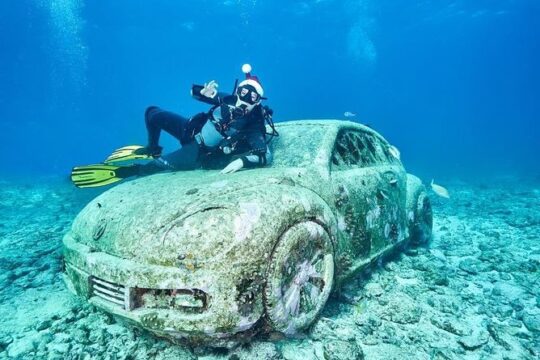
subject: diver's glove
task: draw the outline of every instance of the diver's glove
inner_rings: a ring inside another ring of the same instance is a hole
[[[216,96],[218,92],[217,89],[219,85],[218,84],[218,83],[213,80],[208,83],[205,83],[204,87],[201,89],[200,93],[201,95],[212,99]]]
[[[228,164],[221,172],[221,174],[226,174],[233,173],[243,168],[243,162],[241,158],[237,159]]]

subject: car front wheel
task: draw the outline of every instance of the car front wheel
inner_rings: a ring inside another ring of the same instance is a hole
[[[287,230],[281,237],[272,254],[265,286],[264,297],[266,312],[268,320],[273,329],[288,335],[292,335],[310,326],[318,316],[325,304],[332,289],[334,273],[334,267],[333,246],[329,235],[321,225],[311,221],[296,224]]]

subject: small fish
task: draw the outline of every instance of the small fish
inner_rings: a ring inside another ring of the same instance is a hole
[[[450,197],[449,193],[447,189],[439,185],[435,184],[433,179],[432,178],[431,185],[431,189],[432,189],[434,193],[441,197],[449,199]]]
[[[347,117],[356,117],[356,114],[348,111],[346,111],[345,113],[344,111],[344,116]]]

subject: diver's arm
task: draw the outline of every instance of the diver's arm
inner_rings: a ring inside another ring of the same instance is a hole
[[[264,140],[264,137],[261,133],[261,136],[256,138],[254,136],[251,141],[256,141],[256,143],[259,147],[253,149],[245,153],[237,155],[234,160],[227,165],[221,172],[222,174],[231,173],[235,172],[243,168],[250,169],[248,168],[262,167],[266,165],[271,162],[272,155],[269,149]]]
[[[254,154],[244,155],[234,160],[225,167],[221,172],[222,174],[231,173],[235,172],[243,168],[250,168],[259,167],[263,166],[267,164],[267,160],[270,156],[270,151],[268,150],[263,154]]]
[[[243,162],[243,166],[246,168],[262,167],[266,165],[271,161],[271,154],[266,140],[266,136],[264,124],[264,120],[260,120],[261,122],[257,126],[258,130],[252,129],[247,133],[246,140],[249,145],[250,151],[240,156]]]
[[[255,132],[255,131],[248,134],[247,141],[251,149],[248,153],[241,154],[239,158],[241,159],[243,164],[243,168],[247,168],[262,167],[266,165],[271,159],[271,154],[266,142],[265,134],[261,132]]]
[[[239,158],[242,160],[243,166],[245,168],[262,167],[266,165],[270,162],[271,156],[270,149],[266,148],[267,149],[255,152],[251,152],[250,154],[244,155]]]
[[[192,85],[191,94],[193,98],[202,102],[212,105],[219,105],[223,102],[223,98],[228,95],[228,94],[217,91],[218,86],[216,82],[212,80],[208,83],[204,85],[195,85],[197,84]]]

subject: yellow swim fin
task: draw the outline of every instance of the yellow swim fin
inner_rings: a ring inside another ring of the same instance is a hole
[[[94,164],[83,166],[73,168],[71,174],[71,180],[74,184],[76,186],[80,188],[97,187],[108,185],[122,180],[128,177],[137,175],[138,171],[138,165],[124,166],[123,167],[104,164]]]
[[[133,160],[151,160],[160,155],[156,154],[149,153],[145,147],[138,145],[130,145],[117,149],[103,162],[107,164]]]

